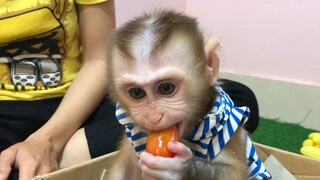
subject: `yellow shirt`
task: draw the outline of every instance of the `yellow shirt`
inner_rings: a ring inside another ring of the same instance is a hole
[[[92,4],[101,2],[106,0],[16,0],[12,1],[6,0],[0,0],[0,100],[32,100],[49,98],[63,96],[67,90],[75,76],[80,69],[81,65],[80,37],[75,3],[84,4]]]

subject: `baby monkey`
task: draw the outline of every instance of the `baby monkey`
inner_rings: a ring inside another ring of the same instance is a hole
[[[109,178],[117,180],[126,179],[224,179],[245,179],[252,178],[263,179],[270,178],[270,174],[266,170],[257,155],[251,142],[241,124],[248,118],[249,112],[247,107],[234,107],[232,101],[216,82],[218,71],[219,61],[214,51],[217,46],[217,41],[209,41],[206,47],[202,33],[199,29],[196,19],[171,10],[163,10],[140,16],[128,22],[114,32],[110,47],[108,63],[108,73],[109,93],[113,100],[118,103],[116,113],[119,122],[126,127],[126,136],[122,140],[117,158],[110,171]],[[178,127],[179,141],[170,141],[167,145],[167,149],[174,154],[174,158],[168,157],[155,156],[145,151],[147,134],[151,131],[159,131],[174,126]]]

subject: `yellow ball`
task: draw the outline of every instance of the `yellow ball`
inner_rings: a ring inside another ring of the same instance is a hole
[[[313,132],[309,134],[308,137],[310,139],[311,139],[316,135],[320,135],[320,133],[318,132]]]
[[[312,140],[316,145],[320,145],[320,133],[319,133],[317,134],[316,134],[312,136]]]
[[[304,139],[302,146],[314,146],[314,142],[310,139],[306,139],[305,141]]]

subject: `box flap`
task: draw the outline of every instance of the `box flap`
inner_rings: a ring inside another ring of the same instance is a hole
[[[91,180],[91,179],[95,180],[99,180],[102,174],[103,174],[105,170],[107,175],[108,171],[108,170],[113,162],[114,162],[117,152],[113,152],[99,157],[91,160],[82,164],[59,170],[48,174],[35,176],[32,180]]]
[[[310,179],[314,178],[316,179],[320,179],[320,170],[319,172],[320,164],[320,160],[315,159],[300,155],[300,154],[293,153],[279,149],[264,145],[258,143],[254,143],[255,146],[258,154],[263,161],[272,154],[282,165],[290,171],[293,175],[299,179],[306,179],[304,178]]]

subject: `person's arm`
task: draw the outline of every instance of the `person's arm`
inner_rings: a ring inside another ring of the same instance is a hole
[[[114,27],[114,8],[112,0],[107,2],[94,5],[79,5],[78,8],[83,55],[83,66],[74,80],[56,112],[45,126],[40,129],[38,133],[42,133],[46,136],[56,140],[54,144],[56,145],[55,149],[60,153],[63,147],[71,136],[81,125],[84,121],[93,111],[101,101],[106,94],[107,86],[106,59],[108,42],[110,34]]]
[[[64,147],[70,138],[93,111],[106,94],[107,84],[106,76],[107,76],[106,70],[107,48],[111,32],[114,28],[115,24],[114,1],[109,1],[93,5],[79,5],[78,9],[83,55],[83,66],[74,80],[57,110],[47,123],[37,131],[31,135],[23,142],[13,145],[1,153],[0,160],[0,180],[6,179],[11,169],[11,164],[19,168],[19,172],[20,180],[30,180],[34,175],[47,173],[58,169],[58,162]]]

